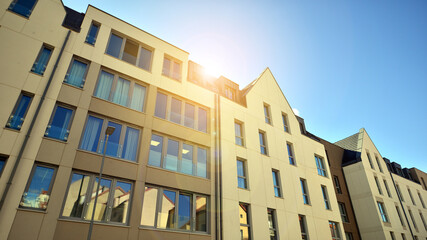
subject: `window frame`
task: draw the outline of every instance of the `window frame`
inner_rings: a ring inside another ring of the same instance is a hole
[[[311,201],[310,200],[308,187],[307,180],[303,178],[300,178],[300,182],[302,193],[303,201],[304,205],[311,205]]]
[[[183,77],[183,62],[180,60],[167,54],[164,54],[163,62],[162,67],[162,76],[181,82]],[[167,75],[164,71],[165,67],[164,64],[166,59],[170,61],[169,71],[169,75]],[[174,75],[174,68],[175,64],[179,64],[179,76],[177,79]]]
[[[398,217],[402,226],[405,227],[405,223],[402,217],[399,206],[396,204],[395,207]]]
[[[259,129],[259,133],[260,149],[260,153],[263,155],[268,156],[268,150],[267,143],[266,132]],[[262,143],[261,141],[262,139]]]
[[[26,15],[24,15],[14,10],[14,8],[19,1],[20,0],[13,0],[11,4],[9,5],[8,10],[25,18],[29,19],[29,18],[34,10],[35,7],[38,1],[39,0],[35,0],[33,5],[31,9],[28,9],[28,14]]]
[[[277,224],[276,210],[275,209],[267,208],[267,220],[269,225],[270,239],[271,240],[275,240],[279,239]],[[274,234],[274,236],[271,235],[272,231]],[[270,218],[271,219],[271,223],[270,220]],[[271,218],[270,217],[271,215]],[[272,238],[273,237],[275,238]]]
[[[397,183],[395,184],[396,190],[399,198],[402,202],[406,202],[405,201],[404,199],[399,185]]]
[[[251,208],[250,204],[245,203],[241,202],[239,202],[239,211],[241,207],[242,206],[246,207],[247,210],[246,215],[247,217],[246,222],[248,223],[244,224],[239,221],[240,227],[246,227],[248,230],[248,240],[251,240],[252,238],[252,234],[251,230],[252,230],[251,224],[252,226],[251,221],[252,217],[251,216]]]
[[[427,224],[421,211],[422,210],[418,210],[419,212],[420,218],[426,231],[427,231]]]
[[[41,48],[31,68],[30,72],[43,77],[46,70],[53,53],[54,49],[54,47],[47,44],[43,43]],[[36,72],[36,68],[38,65],[42,54],[44,49],[48,49],[50,52],[49,56],[46,61],[46,64],[42,66],[43,70],[42,68],[41,72]]]
[[[64,78],[63,83],[80,89],[83,89],[87,76],[89,69],[90,65],[90,61],[75,55],[71,58],[71,59],[70,63],[68,67],[67,72]],[[80,86],[77,86],[72,84],[68,82],[68,79],[70,75],[70,71],[72,70],[72,66],[74,65],[74,61],[77,61],[87,65],[86,66],[86,67],[84,75],[81,83]]]
[[[368,150],[366,150],[366,154],[371,168],[373,170],[375,170],[372,160],[370,154]]]
[[[85,39],[85,43],[86,43],[92,46],[95,46],[98,35],[100,30],[101,24],[99,22],[93,21],[92,21],[88,31]],[[93,35],[93,43],[88,40],[89,37],[93,26],[99,27],[98,28],[96,32],[94,37]]]
[[[382,173],[383,173],[383,170],[379,160],[377,154],[374,154],[374,156],[376,160],[376,162],[378,166],[379,171]]]
[[[326,210],[332,210],[329,197],[328,194],[327,187],[325,185],[321,185],[321,189]]]
[[[418,227],[416,223],[413,215],[411,209],[408,209],[408,212],[410,216],[411,220],[416,231],[418,231]]]
[[[243,128],[244,125],[243,122],[239,121],[236,118],[234,122],[235,134],[235,143],[236,145],[244,147],[245,145],[244,129]],[[237,126],[239,126],[240,130],[241,131],[237,132],[236,125]],[[238,139],[240,140],[241,144],[238,144]],[[240,136],[236,135],[236,133],[238,133],[240,134]]]
[[[328,178],[328,174],[324,159],[324,158],[320,156],[315,154],[315,160],[317,168],[318,175],[321,176]]]
[[[4,170],[6,166],[8,158],[8,156],[2,155],[0,155],[0,162],[3,162],[3,164],[1,168],[0,169],[0,177],[1,177]]]
[[[419,191],[417,189],[417,193],[422,206],[425,210],[426,207],[424,201],[422,198],[422,197]]]
[[[381,187],[377,176],[374,176],[374,180],[376,184],[378,192],[380,195],[383,195],[383,192]]]
[[[307,225],[306,216],[301,214],[298,214],[299,222],[300,226],[301,238],[307,240],[309,239],[308,227]]]
[[[286,142],[288,155],[289,163],[291,165],[296,166],[297,164],[296,165],[296,160],[294,148],[292,143],[290,142]]]
[[[338,222],[329,221],[329,227],[331,232],[331,236],[333,240],[341,240],[341,234],[339,224]]]
[[[270,124],[268,125],[273,125],[272,120],[271,113],[271,109],[270,105],[264,102],[263,105],[264,115],[265,119],[265,123]]]
[[[243,170],[243,176],[239,175],[238,171],[237,172],[237,179],[243,179],[245,184],[245,188],[240,187],[239,184],[239,180],[237,183],[238,188],[240,189],[244,189],[248,190],[249,189],[249,185],[247,167],[247,161],[239,158],[237,158],[236,163],[239,162],[243,163],[242,164]],[[236,169],[238,170],[238,168]]]
[[[33,102],[34,95],[26,92],[21,92],[10,115],[7,122],[5,127],[9,129],[14,129],[12,130],[20,131],[25,120],[27,114],[31,106],[32,100]],[[20,118],[21,124],[16,126],[18,127],[17,128],[11,127],[11,123],[13,119],[16,115],[16,111],[17,111],[20,104],[24,96],[30,98],[28,105],[21,119]]]
[[[288,116],[286,113],[282,112],[282,120],[284,131],[285,132],[289,133],[289,134],[291,133],[289,125]]]
[[[411,201],[414,206],[416,206],[416,204],[414,198],[413,199],[412,193],[409,187],[407,185],[407,190],[410,197]]]
[[[380,214],[381,215],[379,215],[383,223],[390,223],[390,220],[387,213],[387,210],[386,210],[384,202],[378,201],[377,200],[377,204],[378,210]]]
[[[396,240],[395,235],[393,231],[390,231],[390,234],[391,240]]]
[[[383,182],[387,193],[388,197],[392,198],[392,196],[390,190],[388,186],[388,184],[386,180],[386,179],[383,178]]]
[[[348,223],[350,222],[349,219],[346,208],[345,204],[342,202],[338,202],[338,206],[339,206],[340,213],[342,220],[343,223]]]
[[[337,175],[335,175],[333,176],[335,189],[337,194],[342,194],[342,190],[340,184],[339,179]]]
[[[278,189],[278,195],[276,195],[276,191],[274,191],[274,193],[275,197],[282,198],[283,196],[282,192],[281,179],[280,171],[276,169],[272,169],[273,187],[274,190]],[[274,180],[276,180],[276,183],[279,185],[274,185]]]
[[[53,139],[65,142],[68,142],[68,138],[70,133],[71,126],[73,121],[76,109],[73,107],[57,102],[52,112],[47,126],[45,131],[44,136],[46,138]],[[57,112],[58,108],[59,107],[66,109],[71,110],[71,116],[68,122],[66,129],[66,133],[64,137],[64,139],[61,139],[49,136],[49,132],[52,124],[52,122]]]

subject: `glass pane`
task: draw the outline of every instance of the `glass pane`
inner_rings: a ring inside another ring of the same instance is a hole
[[[198,111],[198,130],[203,132],[207,132],[207,111],[203,109],[199,108]]]
[[[243,162],[238,160],[237,163],[237,175],[240,176],[245,176],[244,169],[244,164]]]
[[[274,171],[272,171],[273,183],[274,186],[278,186],[277,177],[277,173]]]
[[[175,228],[175,221],[174,219],[175,213],[176,193],[172,191],[164,190],[163,189],[163,194],[161,204],[161,209],[159,213],[158,220],[158,227],[161,228]]]
[[[99,26],[98,26],[94,24],[92,24],[89,31],[87,36],[86,38],[86,42],[92,45],[94,45],[96,41],[97,31],[98,33]]]
[[[112,86],[114,78],[114,75],[110,73],[104,72],[106,71],[101,71],[101,73],[99,77],[96,90],[94,94],[94,96],[101,98],[105,100],[109,100],[110,93]]]
[[[122,60],[123,60],[134,65],[136,64],[136,60],[137,58],[139,45],[127,39],[125,43],[124,51],[123,53]]]
[[[195,106],[194,106],[190,104],[186,103],[185,106],[185,110],[184,125],[191,128],[194,128],[194,124],[195,120],[194,121]]]
[[[120,53],[123,40],[122,38],[114,34],[111,34],[109,45],[108,45],[106,53],[117,58],[119,58]]]
[[[45,136],[52,138],[54,138],[60,140],[67,141],[69,132],[69,126],[73,111],[73,110],[59,106],[57,106],[57,107],[52,120],[46,131]]]
[[[304,217],[300,215],[299,216],[299,220],[301,233],[306,233],[305,226]]]
[[[151,63],[152,53],[151,51],[146,49],[142,47],[140,49],[139,63],[138,64],[139,67],[149,71],[151,68]]]
[[[22,207],[27,207],[41,209],[46,209],[48,204],[50,191],[50,187],[54,172],[55,169],[41,166],[37,166],[34,171],[31,181],[28,188],[24,193],[20,205]]]
[[[181,172],[183,173],[192,175],[193,173],[193,146],[187,144],[183,144],[182,155],[181,168]]]
[[[122,125],[112,122],[108,122],[108,126],[111,126],[115,128],[115,130],[113,134],[108,137],[108,140],[106,148],[106,155],[114,157],[119,157],[118,152],[119,154],[120,142],[120,137],[121,133]],[[100,149],[101,149],[101,153],[103,153],[103,146],[104,148],[103,144]]]
[[[173,171],[177,171],[178,156],[179,146],[179,142],[174,140],[169,139],[168,141],[167,154],[164,161],[163,166],[165,168]]]
[[[16,13],[17,13],[26,17],[29,17],[36,2],[36,0],[14,0],[9,7],[9,9]]]
[[[111,187],[111,180],[105,179],[102,178],[100,183],[97,202],[95,210],[94,221],[105,221],[106,219],[106,214],[107,204],[109,196],[109,192]],[[87,208],[86,217],[85,219],[89,220],[91,219],[94,205],[99,178],[97,177],[92,186],[92,191],[90,194],[91,198]]]
[[[173,74],[172,78],[179,80],[181,79],[181,64],[176,62],[173,62]]]
[[[240,226],[240,230],[241,240],[250,240],[249,227],[245,226]]]
[[[196,223],[195,230],[198,231],[202,231],[206,232],[207,230],[207,201],[206,197],[198,196],[196,198]]]
[[[74,173],[72,177],[63,211],[62,216],[71,217],[81,218],[83,213],[84,205],[85,200],[88,187],[89,186],[90,176],[81,174]]]
[[[155,112],[155,116],[165,119],[166,117],[166,112],[167,96],[161,93],[157,93],[156,106]]]
[[[80,148],[86,150],[94,152],[96,152],[98,147],[98,144],[103,123],[102,119],[91,116],[90,115],[87,121],[86,126]]]
[[[248,213],[248,206],[243,204],[239,204],[240,223],[241,224],[249,224]]]
[[[156,188],[149,187],[145,187],[145,191],[144,195],[141,220],[141,225],[154,227],[155,221],[156,208],[157,204],[158,189]]]
[[[150,146],[150,150],[149,154],[148,165],[160,167],[161,166],[161,162],[163,143],[163,137],[159,136],[153,134],[151,139]]]
[[[170,71],[171,61],[169,59],[165,58],[164,59],[162,73],[162,74],[166,76],[170,76]]]
[[[126,133],[124,142],[123,149],[121,156],[121,158],[127,159],[132,161],[136,161],[137,149],[138,151],[139,135],[140,133],[138,129],[130,128],[132,127],[127,127],[126,129]]]
[[[113,199],[113,205],[112,205],[110,221],[114,222],[125,223],[126,223],[128,216],[129,204],[131,196],[131,192],[132,184],[123,182],[117,181],[116,186],[113,193],[111,194],[114,194]]]
[[[6,161],[2,159],[0,159],[0,177],[2,172],[2,171],[5,165]]]
[[[87,66],[87,64],[79,61],[78,60],[74,60],[72,63],[71,67],[66,77],[65,82],[69,84],[80,88],[83,87],[83,84]]]
[[[128,98],[130,85],[130,81],[124,79],[119,77],[113,94],[112,102],[119,104],[123,106],[128,106]]]
[[[132,95],[132,99],[131,101],[130,108],[131,108],[138,111],[143,111],[144,101],[145,100],[146,88],[140,85],[136,84],[135,83]]]
[[[174,98],[172,98],[171,104],[171,108],[170,119],[171,121],[180,124],[181,122],[181,109],[182,103],[181,101]]]
[[[191,212],[192,200],[190,195],[179,194],[178,217],[178,229],[187,230],[191,230]]]
[[[207,150],[202,148],[198,148],[197,157],[197,176],[206,178],[207,176]]]
[[[246,179],[241,177],[238,177],[238,187],[241,188],[245,189],[247,188],[246,185]]]
[[[49,61],[52,50],[45,47],[43,47],[43,48],[32,68],[31,71],[35,73],[43,75],[45,70],[47,66],[48,61]]]
[[[20,130],[22,126],[23,120],[24,122],[24,117],[31,101],[31,97],[25,95],[21,95],[17,104],[14,111],[10,117],[8,122],[6,126],[13,129]]]

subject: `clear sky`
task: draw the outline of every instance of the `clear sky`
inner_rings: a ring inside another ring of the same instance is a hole
[[[364,127],[376,145],[381,155],[399,163],[404,167],[416,167],[427,172],[427,111],[427,0],[397,1],[393,0],[331,1],[308,0],[304,1],[247,1],[227,0],[205,1],[200,0],[186,1],[167,0],[147,1],[134,0],[120,1],[94,0],[90,1],[63,0],[65,5],[83,13],[89,3],[190,53],[190,59],[239,84],[241,89],[256,78],[266,67],[270,68],[292,107],[298,110],[300,116],[304,118],[309,131],[329,141],[334,142],[353,134]]]

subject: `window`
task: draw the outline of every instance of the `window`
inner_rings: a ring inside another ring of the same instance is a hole
[[[421,192],[417,192],[419,198],[423,208],[426,208],[424,202],[420,193]]]
[[[60,105],[56,105],[49,123],[47,127],[44,135],[45,137],[57,139],[63,141],[67,141],[73,116],[74,110]]]
[[[205,178],[207,177],[207,149],[175,139],[154,134],[152,134],[148,163],[148,165],[162,168],[183,173],[185,174],[197,176]]]
[[[331,209],[329,201],[329,199],[326,186],[322,185],[321,184],[321,188],[324,201],[325,207],[325,209],[329,210]]]
[[[267,209],[268,218],[269,230],[270,240],[277,240],[278,238],[276,222],[275,210],[273,209]]]
[[[65,83],[81,88],[83,88],[85,81],[86,76],[88,67],[88,63],[84,61],[78,60],[74,57],[71,62],[70,66],[64,80]]]
[[[272,124],[270,110],[270,106],[264,103],[263,109],[264,107],[265,122],[269,124]]]
[[[323,158],[315,155],[315,160],[317,168],[318,174],[318,175],[322,176],[327,177],[327,172],[325,167],[324,160]]]
[[[247,186],[246,167],[246,162],[241,160],[237,160],[237,169],[238,183],[238,187],[241,188],[245,189],[249,188]]]
[[[134,41],[129,39],[125,37],[122,37],[116,34],[111,33],[109,42],[106,51],[108,55],[118,58],[133,65],[137,66],[148,71],[151,71],[151,66],[152,50],[149,49],[149,47],[143,46]]]
[[[95,210],[94,221],[125,224],[127,223],[130,213],[130,203],[132,196],[132,183],[128,181],[107,177],[102,177],[100,182],[97,201]],[[87,173],[73,172],[68,188],[68,191],[63,208],[62,217],[89,221],[92,217],[93,207],[99,179],[98,174],[91,174]]]
[[[309,195],[306,181],[305,179],[300,178],[300,182],[302,191],[303,200],[304,204],[309,205],[310,203]]]
[[[47,66],[49,59],[50,59],[53,48],[43,45],[39,53],[37,58],[32,67],[31,72],[41,75],[43,75]]]
[[[417,226],[413,215],[411,210],[409,208],[408,210],[409,214],[414,227],[416,231],[418,231],[418,227]]]
[[[36,163],[33,168],[26,187],[21,199],[20,206],[22,208],[29,208],[41,210],[46,210],[50,196],[54,179],[56,174],[56,168]]]
[[[32,96],[28,95],[25,93],[21,93],[9,118],[7,124],[6,122],[6,127],[11,129],[20,130],[24,121],[25,117],[27,113],[32,100]]]
[[[265,136],[265,132],[259,131],[259,136],[260,146],[260,150],[261,154],[268,155],[266,141]]]
[[[234,101],[235,100],[236,92],[235,90],[230,87],[226,86],[225,87],[225,96],[230,99]]]
[[[289,159],[289,163],[292,165],[296,165],[295,158],[293,151],[293,145],[290,143],[288,142],[286,143],[287,147],[288,155]]]
[[[425,220],[421,211],[419,211],[419,214],[425,229],[427,232],[427,226]]]
[[[308,234],[308,233],[305,217],[304,215],[298,215],[299,219],[299,223],[301,232],[301,239],[303,240],[307,240],[309,239]]]
[[[387,223],[388,221],[389,223],[389,219],[385,209],[384,203],[380,202],[377,202],[378,207],[381,217],[382,221]]]
[[[181,62],[171,57],[165,55],[164,57],[162,73],[163,75],[179,81],[181,80]]]
[[[344,223],[348,223],[349,221],[346,210],[345,204],[341,202],[338,202],[338,204],[340,212],[342,219],[342,220]]]
[[[378,181],[378,178],[374,176],[375,181],[378,191],[380,195],[383,195],[381,187]]]
[[[397,205],[395,206],[396,210],[397,213],[402,226],[405,226],[405,224],[401,215],[401,213],[399,208]]]
[[[208,232],[208,221],[209,217],[208,214],[209,198],[203,195],[176,190],[169,189],[155,186],[146,186],[144,196],[142,210],[141,225],[148,227],[163,229],[174,229],[184,231]]]
[[[402,239],[402,240],[406,240],[406,237],[404,233],[401,233]]]
[[[409,190],[409,186],[407,189],[411,200],[413,204],[413,205],[417,205],[416,204],[412,195],[412,193],[410,189]]]
[[[368,151],[366,152],[367,156],[371,169],[375,170],[369,153]]]
[[[9,7],[9,11],[10,10],[16,13],[25,17],[29,17],[30,16],[32,12],[34,7],[37,0],[14,0]]]
[[[0,156],[0,177],[1,177],[3,170],[6,164],[7,157],[3,156]]]
[[[243,124],[240,122],[235,121],[234,126],[235,124],[235,142],[237,145],[244,146],[243,128]]]
[[[282,114],[282,118],[284,130],[285,132],[290,133],[289,125],[288,121],[288,117],[287,114],[283,113]]]
[[[339,228],[339,223],[335,222],[329,221],[329,225],[331,233],[332,239],[335,240],[340,240],[341,238]]]
[[[93,21],[91,25],[85,41],[87,43],[93,45],[95,44],[98,33],[100,26],[100,24],[94,22]]]
[[[379,160],[376,154],[375,157],[379,170],[379,171],[383,173],[383,171]]]
[[[391,199],[392,196],[390,191],[386,180],[384,178],[383,180],[385,187],[388,197],[390,197]]]
[[[273,168],[272,173],[274,189],[274,193],[276,197],[280,197],[282,196],[281,189],[280,178],[280,174],[278,170],[274,170]]]
[[[337,176],[334,176],[334,182],[336,190],[336,191],[338,194],[342,194],[342,192],[339,180]]]
[[[346,238],[348,240],[353,240],[354,239],[352,233],[350,232],[345,232]]]
[[[241,240],[249,240],[251,239],[250,220],[250,207],[248,204],[240,203],[239,204],[240,225],[240,232]]]
[[[109,136],[106,148],[106,155],[113,157],[136,161],[136,156],[138,151],[140,130],[132,127],[105,119],[89,115],[80,145],[80,149],[81,149],[102,154],[103,152],[105,137],[105,131],[108,126],[115,127],[115,130],[113,134]]]
[[[395,232],[390,231],[390,235],[392,240],[395,240],[396,239],[394,233]]]
[[[157,95],[156,101],[155,116],[165,119],[166,118],[167,100],[167,96],[164,94],[158,92]]]
[[[94,95],[99,98],[115,103],[139,111],[143,111],[144,104],[146,91],[147,88],[132,81],[127,80],[115,74],[110,73],[104,70],[101,70],[98,80]]]
[[[396,184],[396,189],[399,197],[402,202],[404,202],[404,199],[402,194],[401,193],[400,188],[398,184]]]

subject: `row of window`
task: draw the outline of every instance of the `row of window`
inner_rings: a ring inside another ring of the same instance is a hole
[[[368,150],[366,150],[367,157],[370,165],[371,169],[375,170],[375,168],[371,159],[371,158],[370,154]],[[383,173],[383,170],[378,157],[375,153],[375,158],[378,168],[381,173]]]
[[[268,124],[272,125],[272,120],[270,108],[270,105],[269,105],[265,103],[264,102],[263,106],[265,121]],[[290,131],[288,119],[288,115],[282,112],[282,120],[283,128],[285,132],[290,133]]]
[[[396,188],[397,194],[399,198],[402,202],[405,202],[405,200],[402,194],[399,184],[396,183]],[[419,191],[417,191],[417,194],[421,204],[423,208],[426,208],[426,206],[421,195]],[[408,193],[411,199],[412,204],[416,206],[416,203],[413,197],[411,190],[407,186]],[[390,194],[389,197],[391,197]]]
[[[380,216],[383,222],[388,223],[390,222],[390,219],[386,210],[385,205],[383,202],[377,201],[378,211],[379,209]],[[414,218],[414,216],[412,210],[408,208],[408,213],[410,217],[412,224],[414,227],[416,231],[418,231],[418,227]],[[396,212],[399,218],[400,222],[403,227],[405,227],[405,222],[400,211],[400,209],[398,205],[395,205]],[[419,214],[422,224],[423,222],[424,228],[427,232],[427,224],[421,211],[419,211]]]

